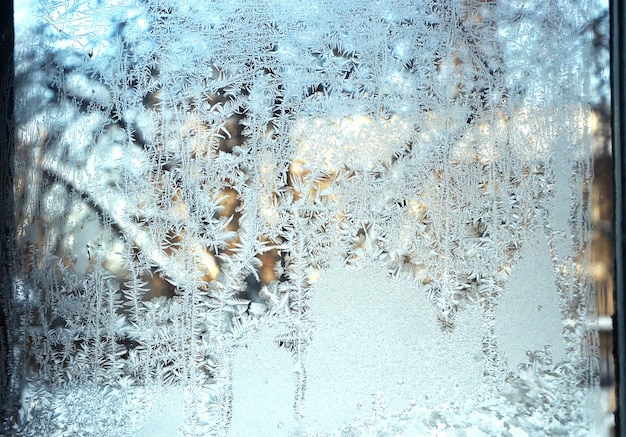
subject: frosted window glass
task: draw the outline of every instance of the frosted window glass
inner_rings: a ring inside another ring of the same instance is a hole
[[[16,263],[13,367],[21,405],[14,429],[22,435],[272,435],[587,435],[601,433],[596,300],[589,272],[591,154],[590,109],[592,35],[587,24],[598,12],[594,1],[280,1],[72,0],[16,3]]]

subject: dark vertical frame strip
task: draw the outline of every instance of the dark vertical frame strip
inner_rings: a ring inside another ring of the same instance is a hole
[[[14,66],[14,16],[13,2],[9,1],[3,8],[0,19],[0,176],[2,187],[0,191],[0,216],[2,231],[0,246],[0,403],[0,433],[7,432],[16,412],[16,400],[17,394],[12,383],[13,376],[11,343],[12,333],[13,272],[12,268],[13,262],[12,251],[14,239],[13,212],[13,158],[14,142],[13,115],[14,101],[13,88]]]
[[[614,332],[614,354],[616,373],[617,399],[616,424],[616,435],[623,435],[626,431],[626,372],[626,321],[623,317],[626,313],[626,302],[624,252],[626,243],[625,234],[625,221],[623,196],[624,182],[624,128],[626,124],[626,103],[624,87],[626,83],[626,68],[625,64],[626,52],[625,36],[626,26],[626,6],[623,0],[611,0],[611,82],[612,104],[612,128],[615,186],[615,213],[614,217],[615,237],[615,298],[616,306],[613,320]]]

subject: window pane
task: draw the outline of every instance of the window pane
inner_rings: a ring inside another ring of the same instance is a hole
[[[603,189],[592,187],[597,135],[608,96],[596,51],[608,13],[594,1],[570,2],[457,0],[202,2],[162,0],[77,1],[16,4],[16,247],[14,371],[20,378],[21,407],[16,428],[25,435],[176,435],[466,435],[602,434],[607,413],[602,409],[598,299],[593,281],[602,262],[591,262],[592,225]]]

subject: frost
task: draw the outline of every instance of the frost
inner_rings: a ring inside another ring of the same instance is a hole
[[[298,431],[293,408],[296,380],[294,372],[294,362],[288,350],[279,347],[279,330],[266,328],[262,334],[249,333],[235,352],[233,364],[233,393],[231,435],[265,436],[292,435]]]
[[[539,234],[534,236],[521,251],[519,260],[516,264],[503,290],[503,297],[500,302],[496,313],[495,332],[504,355],[512,368],[527,361],[528,355],[550,346],[552,359],[557,364],[565,358],[565,345],[561,332],[564,328],[561,313],[556,285],[556,278],[551,268],[546,238]]]
[[[12,362],[22,409],[13,429],[21,435],[122,435],[316,435],[486,435],[589,434],[597,418],[585,406],[598,384],[594,293],[588,276],[590,155],[588,135],[588,58],[591,42],[585,25],[593,16],[594,2],[374,1],[284,1],[194,2],[170,0],[75,1],[21,5],[17,14],[15,212],[17,233]]]
[[[313,339],[304,359],[307,376],[304,404],[305,416],[311,429],[328,432],[356,419],[366,420],[372,413],[372,400],[377,397],[385,397],[381,408],[398,413],[416,404],[428,407],[434,407],[449,399],[461,401],[479,392],[482,381],[482,358],[479,353],[482,342],[482,322],[479,310],[470,310],[458,318],[458,330],[450,334],[443,332],[438,325],[435,312],[421,289],[415,282],[387,278],[382,268],[370,266],[355,270],[333,265],[314,288],[310,314],[314,321]]]
[[[175,435],[183,422],[184,416],[183,414],[184,398],[183,390],[178,387],[163,387],[154,391],[152,398],[152,403],[146,422],[137,435],[141,437],[146,437],[158,435]]]
[[[401,153],[409,139],[412,127],[395,115],[388,120],[380,119],[373,119],[365,115],[341,117],[336,120],[321,118],[297,120],[292,132],[294,142],[298,150],[295,160],[304,162],[308,167],[330,172],[336,171],[342,166],[362,170],[371,170],[384,163],[392,161],[396,153]]]

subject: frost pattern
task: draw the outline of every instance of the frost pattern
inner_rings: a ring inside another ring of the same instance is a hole
[[[16,310],[14,360],[23,398],[15,431],[22,435],[131,435],[159,428],[160,393],[173,393],[180,404],[170,424],[181,435],[227,435],[230,429],[246,430],[246,405],[255,405],[250,394],[274,391],[266,382],[286,375],[271,403],[285,418],[262,435],[309,435],[319,431],[363,435],[425,435],[467,429],[494,435],[546,432],[585,436],[595,426],[585,400],[592,399],[597,380],[598,353],[594,329],[594,297],[586,271],[589,238],[588,211],[591,164],[588,129],[586,57],[590,46],[585,24],[591,16],[592,2],[490,2],[478,0],[284,1],[193,2],[170,0],[123,0],[107,3],[81,1],[39,3],[33,21],[18,28],[16,185],[17,269],[13,299]],[[318,403],[334,387],[342,388],[341,358],[330,371],[337,379],[323,383],[321,362],[352,345],[363,357],[351,378],[355,396],[336,394],[337,403],[365,396],[360,405],[344,405],[329,422],[334,406]],[[477,370],[456,388],[439,389],[437,370],[459,376],[440,354],[459,352],[462,368]],[[401,369],[402,383],[375,359],[391,353]],[[551,334],[515,343],[522,334],[542,331],[545,322]],[[529,318],[513,319],[518,297]],[[434,377],[413,394],[417,377]],[[535,275],[528,290],[520,276]],[[255,372],[245,371],[264,352]]]

